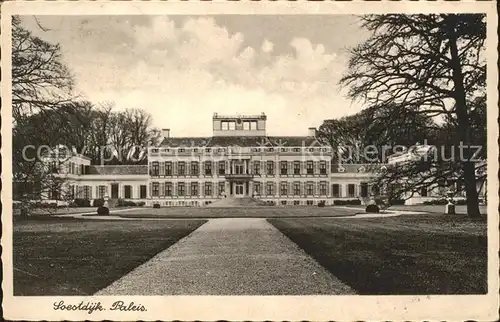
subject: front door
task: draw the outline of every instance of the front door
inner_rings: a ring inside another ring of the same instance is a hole
[[[242,182],[236,182],[235,185],[235,196],[243,196],[244,194],[244,186]]]

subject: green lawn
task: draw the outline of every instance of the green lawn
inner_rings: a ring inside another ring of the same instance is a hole
[[[242,207],[227,208],[183,207],[153,208],[145,208],[133,210],[127,212],[115,213],[115,215],[125,218],[218,218],[222,217],[227,218],[284,218],[307,217],[328,217],[351,216],[361,211],[358,209],[352,209],[341,207],[337,208],[333,207],[283,207],[275,206],[273,207],[250,207],[246,208]]]
[[[14,222],[13,243],[14,290],[15,296],[40,295],[90,295],[105,287],[187,235],[206,221],[200,220],[180,220],[116,221],[88,220],[69,218],[52,218],[43,216]]]
[[[482,294],[487,292],[487,220],[471,221],[464,216],[432,215],[405,215],[396,217],[363,219],[327,219],[323,218],[269,219],[268,221],[303,249],[334,275],[363,295],[401,294]]]

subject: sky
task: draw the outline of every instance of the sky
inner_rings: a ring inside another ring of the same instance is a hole
[[[210,136],[212,132],[211,118],[215,112],[222,114],[267,114],[267,135],[307,135],[307,127],[319,127],[323,120],[340,117],[358,112],[361,108],[360,104],[345,97],[346,90],[338,87],[338,81],[347,68],[348,49],[362,41],[368,36],[356,17],[343,15],[281,15],[149,16],[132,16],[36,16],[22,16],[23,26],[46,41],[60,44],[64,61],[75,77],[76,92],[84,98],[94,103],[114,102],[116,109],[139,108],[147,110],[152,116],[154,127],[171,128],[171,136]]]

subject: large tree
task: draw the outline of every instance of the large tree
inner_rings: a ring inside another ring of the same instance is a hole
[[[48,117],[32,117],[52,114],[74,99],[71,94],[74,82],[68,68],[62,63],[60,45],[49,43],[35,36],[23,27],[20,18],[15,16],[12,19],[12,104],[13,126],[13,147],[12,156],[14,191],[14,198],[25,203],[30,200],[42,197],[49,191],[57,193],[55,186],[60,187],[60,183],[52,170],[45,167],[32,148],[27,156],[25,147],[29,145],[38,146],[42,144],[53,146],[59,142],[62,129],[54,126],[56,121]]]
[[[396,152],[392,148],[413,146],[417,143],[435,143],[436,139],[435,131],[439,127],[432,120],[410,110],[388,106],[375,108],[370,107],[355,114],[336,119],[325,120],[318,130],[318,137],[330,144],[336,153],[333,162],[338,163],[376,163],[387,162],[386,157]]]
[[[372,32],[370,37],[364,42],[352,49],[347,73],[341,80],[342,85],[349,87],[349,97],[362,100],[371,110],[390,106],[395,109],[408,110],[439,122],[449,131],[451,140],[445,143],[460,143],[465,146],[477,145],[478,141],[474,133],[487,125],[481,123],[485,122],[484,109],[478,108],[478,101],[485,97],[486,64],[484,55],[486,32],[485,16],[481,14],[424,14],[414,15],[393,14],[389,15],[372,15],[361,17],[363,26]],[[439,168],[439,173],[442,177],[457,176],[463,181],[467,199],[467,210],[470,217],[480,217],[478,202],[477,179],[476,175],[478,164],[472,149],[465,149],[463,156],[450,161],[444,166],[442,157],[440,164],[428,168],[432,169]],[[407,178],[414,173],[399,166],[395,171],[399,172],[399,178]],[[410,191],[416,190],[410,181],[403,185]]]

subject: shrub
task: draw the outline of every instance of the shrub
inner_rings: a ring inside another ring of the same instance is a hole
[[[93,203],[93,207],[103,207],[104,205],[104,199],[100,198],[101,199],[94,199]]]
[[[154,203],[153,206],[153,208],[160,208],[160,204],[158,203]]]
[[[371,205],[366,206],[365,211],[368,213],[379,213],[380,210],[378,206],[374,204],[369,204]]]
[[[76,207],[90,207],[90,200],[88,199],[84,199],[78,198],[74,200],[74,205],[75,203]]]
[[[345,200],[334,200],[334,205],[361,205],[361,200],[357,199],[349,199]]]
[[[448,204],[448,200],[446,199],[438,199],[434,200],[424,201],[423,205],[444,205]]]
[[[465,205],[467,204],[467,200],[465,199],[458,199],[460,200],[456,200],[455,203],[457,205]]]
[[[404,205],[405,203],[405,199],[393,199],[389,201],[390,205]]]
[[[318,202],[318,207],[325,207],[325,201],[324,200],[320,200],[322,201]]]
[[[100,215],[108,215],[110,214],[109,209],[108,207],[100,206],[97,210],[97,214]]]
[[[122,199],[118,199],[117,202],[117,207],[133,207],[138,206],[138,203],[135,202]],[[145,202],[139,202],[142,203],[142,206],[145,205]]]
[[[140,207],[142,207],[146,204],[145,203],[144,201],[139,201],[141,202],[137,202],[136,205]]]

